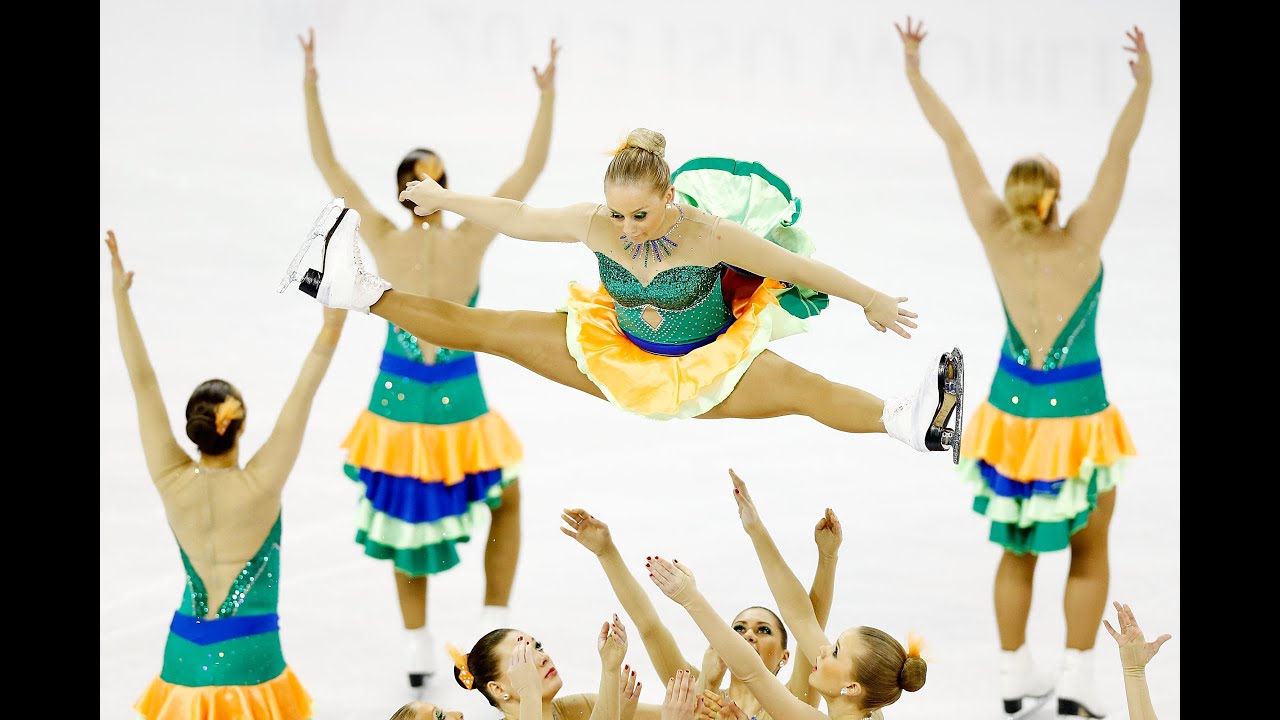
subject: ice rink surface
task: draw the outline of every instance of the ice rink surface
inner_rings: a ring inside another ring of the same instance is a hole
[[[635,126],[663,131],[672,165],[702,154],[764,162],[799,193],[820,258],[879,288],[910,297],[921,326],[911,341],[869,330],[858,307],[837,301],[804,335],[777,342],[772,349],[818,373],[882,395],[913,386],[929,357],[958,344],[967,356],[968,409],[985,398],[1006,329],[995,285],[962,208],[942,143],[927,126],[906,82],[894,23],[909,13],[926,21],[923,71],[961,122],[996,188],[1017,156],[1041,150],[1061,166],[1065,213],[1085,197],[1132,84],[1122,33],[1136,22],[1146,32],[1156,78],[1119,213],[1102,251],[1106,275],[1097,331],[1111,399],[1124,413],[1140,453],[1119,492],[1111,534],[1111,597],[1131,604],[1148,636],[1174,634],[1147,673],[1161,719],[1180,718],[1180,7],[1166,2],[695,2],[630,5],[596,2],[130,2],[101,4],[100,199],[100,709],[102,718],[132,718],[131,704],[160,667],[168,624],[185,586],[179,554],[143,462],[132,397],[117,341],[104,232],[116,229],[126,267],[137,272],[131,297],[180,442],[185,398],[204,379],[223,376],[241,388],[249,412],[241,459],[260,447],[320,325],[319,306],[295,290],[276,295],[276,283],[329,193],[309,156],[302,92],[303,57],[294,35],[315,26],[321,99],[337,156],[377,206],[403,226],[411,219],[395,200],[394,166],[414,146],[440,151],[453,189],[489,194],[520,162],[539,99],[529,67],[544,64],[550,35],[562,43],[551,159],[527,201],[536,206],[599,200],[607,153]],[[785,556],[807,584],[815,563],[812,528],[826,506],[841,516],[846,532],[829,632],[863,624],[926,637],[929,682],[887,710],[891,718],[1000,718],[991,583],[1000,553],[943,453],[915,454],[889,438],[840,434],[806,419],[658,422],[636,418],[494,357],[479,360],[491,406],[504,414],[525,443],[522,552],[513,598],[515,625],[543,641],[565,678],[565,693],[595,691],[599,674],[594,639],[602,619],[620,609],[593,556],[557,531],[559,508],[581,505],[604,520],[690,659],[700,658],[706,642],[688,617],[642,577],[645,554],[677,556],[726,618],[749,604],[774,605],[735,514],[726,467],[744,476]],[[358,487],[342,474],[339,444],[367,400],[386,333],[382,320],[353,314],[314,408],[301,457],[285,490],[280,634],[286,658],[315,699],[316,719],[385,718],[405,700],[404,644],[390,566],[366,557],[351,540]],[[498,239],[482,274],[483,307],[555,310],[569,280],[596,282],[595,260],[582,248]],[[461,566],[431,580],[429,622],[437,636],[467,649],[480,634],[485,526],[464,550]],[[1068,556],[1059,552],[1040,561],[1028,640],[1040,665],[1056,669],[1064,646],[1062,599]],[[1114,642],[1100,628],[1095,672],[1111,718],[1125,718],[1122,678]],[[441,650],[442,676],[428,697],[473,719],[498,716],[479,696],[454,686]],[[663,693],[637,636],[627,661],[641,670],[645,702],[661,703]]]

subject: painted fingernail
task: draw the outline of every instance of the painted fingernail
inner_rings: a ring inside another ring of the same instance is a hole
[[[673,560],[673,563],[678,564],[678,560]]]
[[[517,641],[522,641],[523,639],[523,637],[522,636],[518,636]]]
[[[648,563],[646,563],[646,567],[650,567],[650,564]]]
[[[736,487],[734,490],[735,495],[740,494],[740,492]]]

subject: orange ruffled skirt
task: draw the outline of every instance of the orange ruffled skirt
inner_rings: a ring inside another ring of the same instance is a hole
[[[581,370],[615,407],[656,420],[692,418],[707,412],[730,395],[751,364],[772,340],[807,331],[807,322],[784,309],[775,297],[789,286],[766,278],[753,291],[735,296],[731,310],[736,319],[725,332],[710,343],[677,358],[652,354],[637,347],[619,328],[613,299],[602,286],[596,292],[573,282],[569,288],[570,295],[561,311],[567,313],[566,344]]]

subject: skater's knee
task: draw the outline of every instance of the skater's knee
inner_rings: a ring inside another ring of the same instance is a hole
[[[776,370],[777,388],[785,388],[785,390],[776,390],[779,396],[778,401],[787,414],[800,415],[806,414],[819,404],[822,399],[831,397],[832,383],[821,375],[805,369],[793,363],[778,358],[778,366]]]

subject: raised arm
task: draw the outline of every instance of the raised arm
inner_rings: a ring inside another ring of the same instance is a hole
[[[730,469],[736,500],[742,524],[753,544],[769,587],[785,623],[796,637],[800,651],[808,658],[816,658],[821,648],[829,643],[809,597],[798,579],[786,563],[760,519],[743,481]]]
[[[905,328],[916,328],[917,324],[911,319],[919,316],[899,306],[908,297],[895,297],[873,289],[839,270],[819,261],[793,253],[751,232],[733,221],[721,219],[716,223],[711,242],[711,251],[716,259],[744,269],[758,275],[804,286],[862,305],[868,324],[880,332],[892,331],[905,338],[911,337]]]
[[[280,491],[289,475],[299,452],[315,394],[328,369],[346,317],[346,311],[325,308],[323,325],[292,389],[281,410],[270,436],[245,467],[246,471],[261,483]]]
[[[989,231],[1007,222],[1010,215],[1004,203],[991,187],[963,130],[953,115],[921,73],[919,47],[927,32],[921,33],[922,20],[913,29],[908,16],[906,31],[894,24],[903,43],[907,77],[927,121],[944,142],[967,214],[973,227],[983,239],[989,235]]]
[[[623,561],[606,524],[580,508],[563,510],[561,531],[581,544],[597,557],[623,610],[635,625],[660,681],[665,681],[675,676],[680,669],[698,672],[682,655],[673,635],[661,621],[650,599]]]
[[[548,155],[552,129],[555,94],[554,82],[556,69],[556,61],[560,48],[553,37],[550,42],[549,60],[545,69],[540,73],[535,65],[532,69],[536,83],[540,91],[540,103],[534,126],[528,142],[524,158],[519,168],[499,186],[493,196],[520,201],[524,199],[545,167]],[[459,225],[459,232],[466,233],[486,245],[495,238],[494,231],[469,219]]]
[[[1130,720],[1157,720],[1146,679],[1145,666],[1155,656],[1162,645],[1172,637],[1168,634],[1162,634],[1153,642],[1147,642],[1129,606],[1113,602],[1118,618],[1119,630],[1111,626],[1107,620],[1103,620],[1105,628],[1117,643],[1123,671],[1127,702]]]
[[[535,65],[532,69],[535,81],[540,91],[540,102],[538,111],[522,164],[495,192],[495,196],[516,200],[523,200],[546,165],[551,137],[555,96],[555,77],[557,56],[561,49],[553,37],[550,42],[549,60],[544,70],[539,72]]]
[[[735,676],[746,683],[752,694],[775,720],[828,720],[827,716],[796,697],[766,667],[757,653],[751,649],[749,643],[720,618],[703,595],[697,590],[692,575],[686,568],[655,556],[648,564],[653,581],[669,597],[685,608],[709,642]]]
[[[591,220],[600,206],[596,204],[582,203],[551,209],[531,207],[520,201],[503,198],[463,194],[443,189],[431,178],[419,181],[410,181],[399,197],[401,201],[408,200],[416,204],[414,211],[417,216],[426,216],[442,209],[455,213],[491,230],[514,238],[542,242],[585,242]]]
[[[809,601],[819,625],[824,628],[828,620],[833,600],[838,551],[842,541],[842,525],[835,514],[829,507],[815,527],[815,542],[818,548],[818,559],[814,577],[809,592]],[[818,693],[812,692],[808,681],[813,661],[803,651],[799,651],[787,686],[796,697],[807,702],[812,706],[816,706],[820,697]]]
[[[319,101],[315,60],[315,29],[309,29],[307,38],[297,37],[304,51],[306,68],[304,82],[307,126],[313,160],[333,195],[344,198],[347,206],[356,209],[362,220],[362,237],[373,246],[388,233],[395,230],[393,223],[374,208],[365,195],[335,157]]]
[[[595,704],[589,720],[619,720],[621,707],[619,688],[619,671],[627,649],[627,636],[625,626],[615,613],[611,623],[606,621],[603,625],[598,638],[598,650],[601,661],[601,674],[598,692]]]
[[[1099,247],[1115,217],[1123,192],[1129,166],[1130,153],[1136,141],[1144,119],[1152,82],[1151,60],[1145,44],[1145,35],[1135,26],[1132,32],[1125,33],[1134,45],[1124,50],[1135,53],[1136,58],[1128,62],[1136,83],[1111,135],[1107,151],[1089,194],[1070,216],[1065,227],[1069,236]]]
[[[111,254],[113,296],[115,303],[119,341],[135,398],[140,433],[148,472],[154,482],[159,483],[176,468],[191,461],[191,457],[180,447],[173,434],[160,392],[156,375],[148,357],[143,340],[132,309],[129,294],[134,272],[124,270],[113,230],[108,230],[105,242]]]

